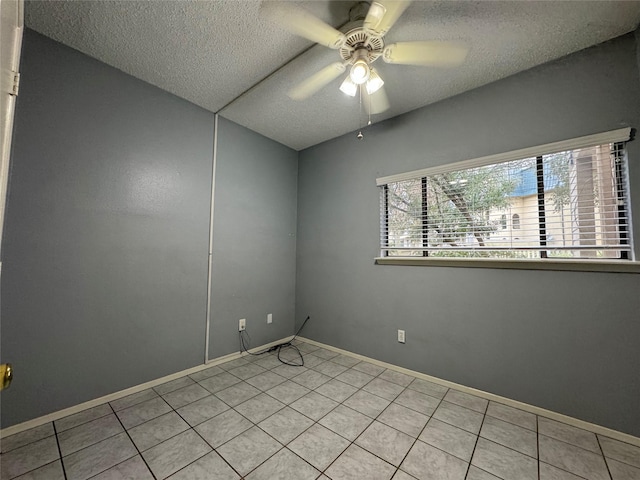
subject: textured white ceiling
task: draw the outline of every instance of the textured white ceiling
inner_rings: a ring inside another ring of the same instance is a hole
[[[155,0],[89,0],[43,1],[27,1],[25,22],[28,27],[154,85],[298,150],[357,129],[366,119],[360,115],[358,101],[339,92],[340,77],[311,98],[301,102],[289,99],[286,93],[296,83],[338,59],[338,52],[317,46],[295,58],[312,44],[281,29],[259,14],[260,0],[163,1]],[[385,64],[379,60],[375,65],[383,78],[392,109],[372,118],[376,122],[466,91],[634,30],[640,21],[640,1],[414,1],[385,38],[385,42],[420,40],[463,40],[472,48],[463,66],[448,70]],[[348,21],[349,9],[356,1],[294,1],[335,27]]]

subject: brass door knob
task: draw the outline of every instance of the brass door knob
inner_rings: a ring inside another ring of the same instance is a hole
[[[8,388],[11,383],[13,376],[13,372],[11,364],[0,364],[0,390]]]

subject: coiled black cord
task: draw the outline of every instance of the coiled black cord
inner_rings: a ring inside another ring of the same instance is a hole
[[[304,366],[304,359],[302,354],[298,348],[294,345],[292,343],[310,319],[310,316],[308,316],[290,340],[255,353],[249,352],[250,344],[250,338],[248,333],[244,330],[239,332],[240,351],[255,356],[259,356],[277,350],[277,357],[280,362],[286,365],[299,367]],[[290,347],[296,351],[299,357],[299,362],[295,361],[288,361],[282,358],[281,357],[282,348]]]

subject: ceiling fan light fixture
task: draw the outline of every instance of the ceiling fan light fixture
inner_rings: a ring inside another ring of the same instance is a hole
[[[366,61],[362,59],[358,59],[360,60],[356,60],[351,68],[349,75],[354,84],[360,85],[366,83],[370,76],[370,69]]]
[[[340,90],[344,93],[352,97],[356,95],[358,87],[358,85],[351,80],[350,76],[347,76],[343,82],[340,87]]]
[[[374,69],[371,69],[369,79],[366,83],[366,89],[368,94],[370,95],[378,91],[384,84],[384,82]]]

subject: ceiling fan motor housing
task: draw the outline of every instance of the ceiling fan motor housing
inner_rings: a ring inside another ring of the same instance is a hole
[[[367,63],[371,63],[381,56],[384,48],[384,42],[382,38],[368,33],[360,26],[345,32],[346,40],[339,52],[343,60],[352,63],[361,58],[365,59]]]

